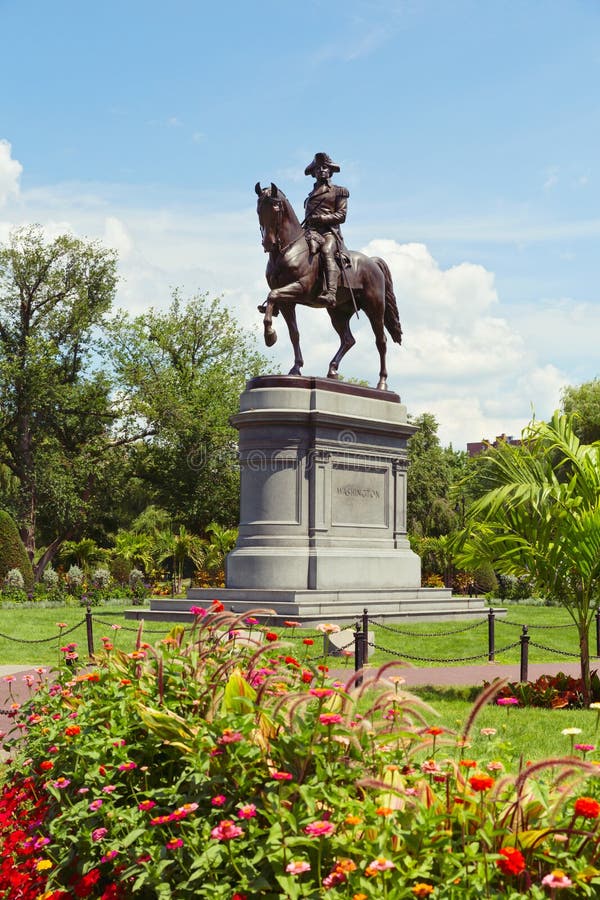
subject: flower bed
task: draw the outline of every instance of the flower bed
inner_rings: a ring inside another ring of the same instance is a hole
[[[74,897],[243,900],[310,897],[379,898],[489,898],[597,896],[599,882],[597,832],[600,813],[597,767],[583,759],[548,760],[512,773],[506,772],[491,734],[488,756],[469,757],[469,738],[479,706],[495,695],[496,685],[479,700],[461,736],[428,724],[431,710],[382,669],[359,687],[355,675],[344,685],[330,683],[325,666],[313,667],[307,659],[310,641],[296,654],[271,631],[267,642],[257,639],[252,619],[241,622],[215,605],[207,612],[200,609],[190,631],[178,626],[155,647],[138,640],[137,649],[127,654],[113,649],[109,640],[95,670],[61,672],[57,681],[43,683],[21,712],[0,802],[0,900],[66,900]]]

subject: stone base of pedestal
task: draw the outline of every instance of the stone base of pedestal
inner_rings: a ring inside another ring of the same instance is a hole
[[[484,599],[452,595],[450,590],[434,588],[407,589],[391,591],[361,590],[346,591],[292,590],[266,591],[219,588],[205,589],[190,589],[187,599],[178,600],[169,598],[152,600],[150,611],[137,608],[125,611],[127,618],[144,619],[148,621],[187,621],[193,618],[190,609],[194,607],[209,608],[213,600],[221,601],[227,610],[239,614],[255,615],[257,609],[266,611],[257,617],[276,625],[288,620],[298,621],[305,625],[312,625],[327,621],[340,622],[351,622],[361,616],[364,609],[368,610],[369,617],[384,621],[415,621],[420,620],[441,621],[477,618],[488,614]]]

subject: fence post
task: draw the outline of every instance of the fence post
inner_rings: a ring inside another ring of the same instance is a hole
[[[596,618],[596,656],[600,656],[600,610],[597,610],[595,620]]]
[[[363,666],[363,637],[361,633],[359,623],[357,622],[355,627],[354,642],[355,664],[355,672],[358,672]],[[356,679],[356,685],[359,686],[362,682],[362,676]]]
[[[89,605],[86,608],[86,626],[87,634],[88,656],[93,659],[94,655],[93,625],[93,623],[91,608]]]
[[[362,656],[362,664],[364,665],[368,660],[369,655],[368,636],[369,621],[367,608],[363,608],[362,623],[362,639],[363,643]]]
[[[520,682],[528,682],[528,653],[530,637],[528,634],[528,627],[524,625],[522,628],[522,633],[520,637],[520,641],[521,645],[520,650]]]
[[[495,662],[495,616],[494,609],[490,608],[488,615],[488,662]]]

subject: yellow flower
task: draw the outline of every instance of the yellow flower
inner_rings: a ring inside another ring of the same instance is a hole
[[[36,870],[39,872],[47,870],[53,867],[53,863],[48,859],[41,859],[36,865]]]
[[[432,885],[425,883],[416,883],[411,889],[412,893],[418,898],[424,898],[431,894],[434,890],[434,887]]]

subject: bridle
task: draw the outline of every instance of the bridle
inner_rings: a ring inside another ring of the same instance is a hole
[[[302,229],[300,234],[281,247],[279,234],[283,217],[283,204],[287,200],[278,196],[273,196],[265,192],[260,195],[259,203],[269,202],[272,205],[275,216],[274,237],[273,246],[269,252],[275,250],[280,254],[282,254],[302,237],[304,237],[304,233]],[[264,248],[265,228],[260,221],[259,215],[259,224],[261,235],[261,242]]]

